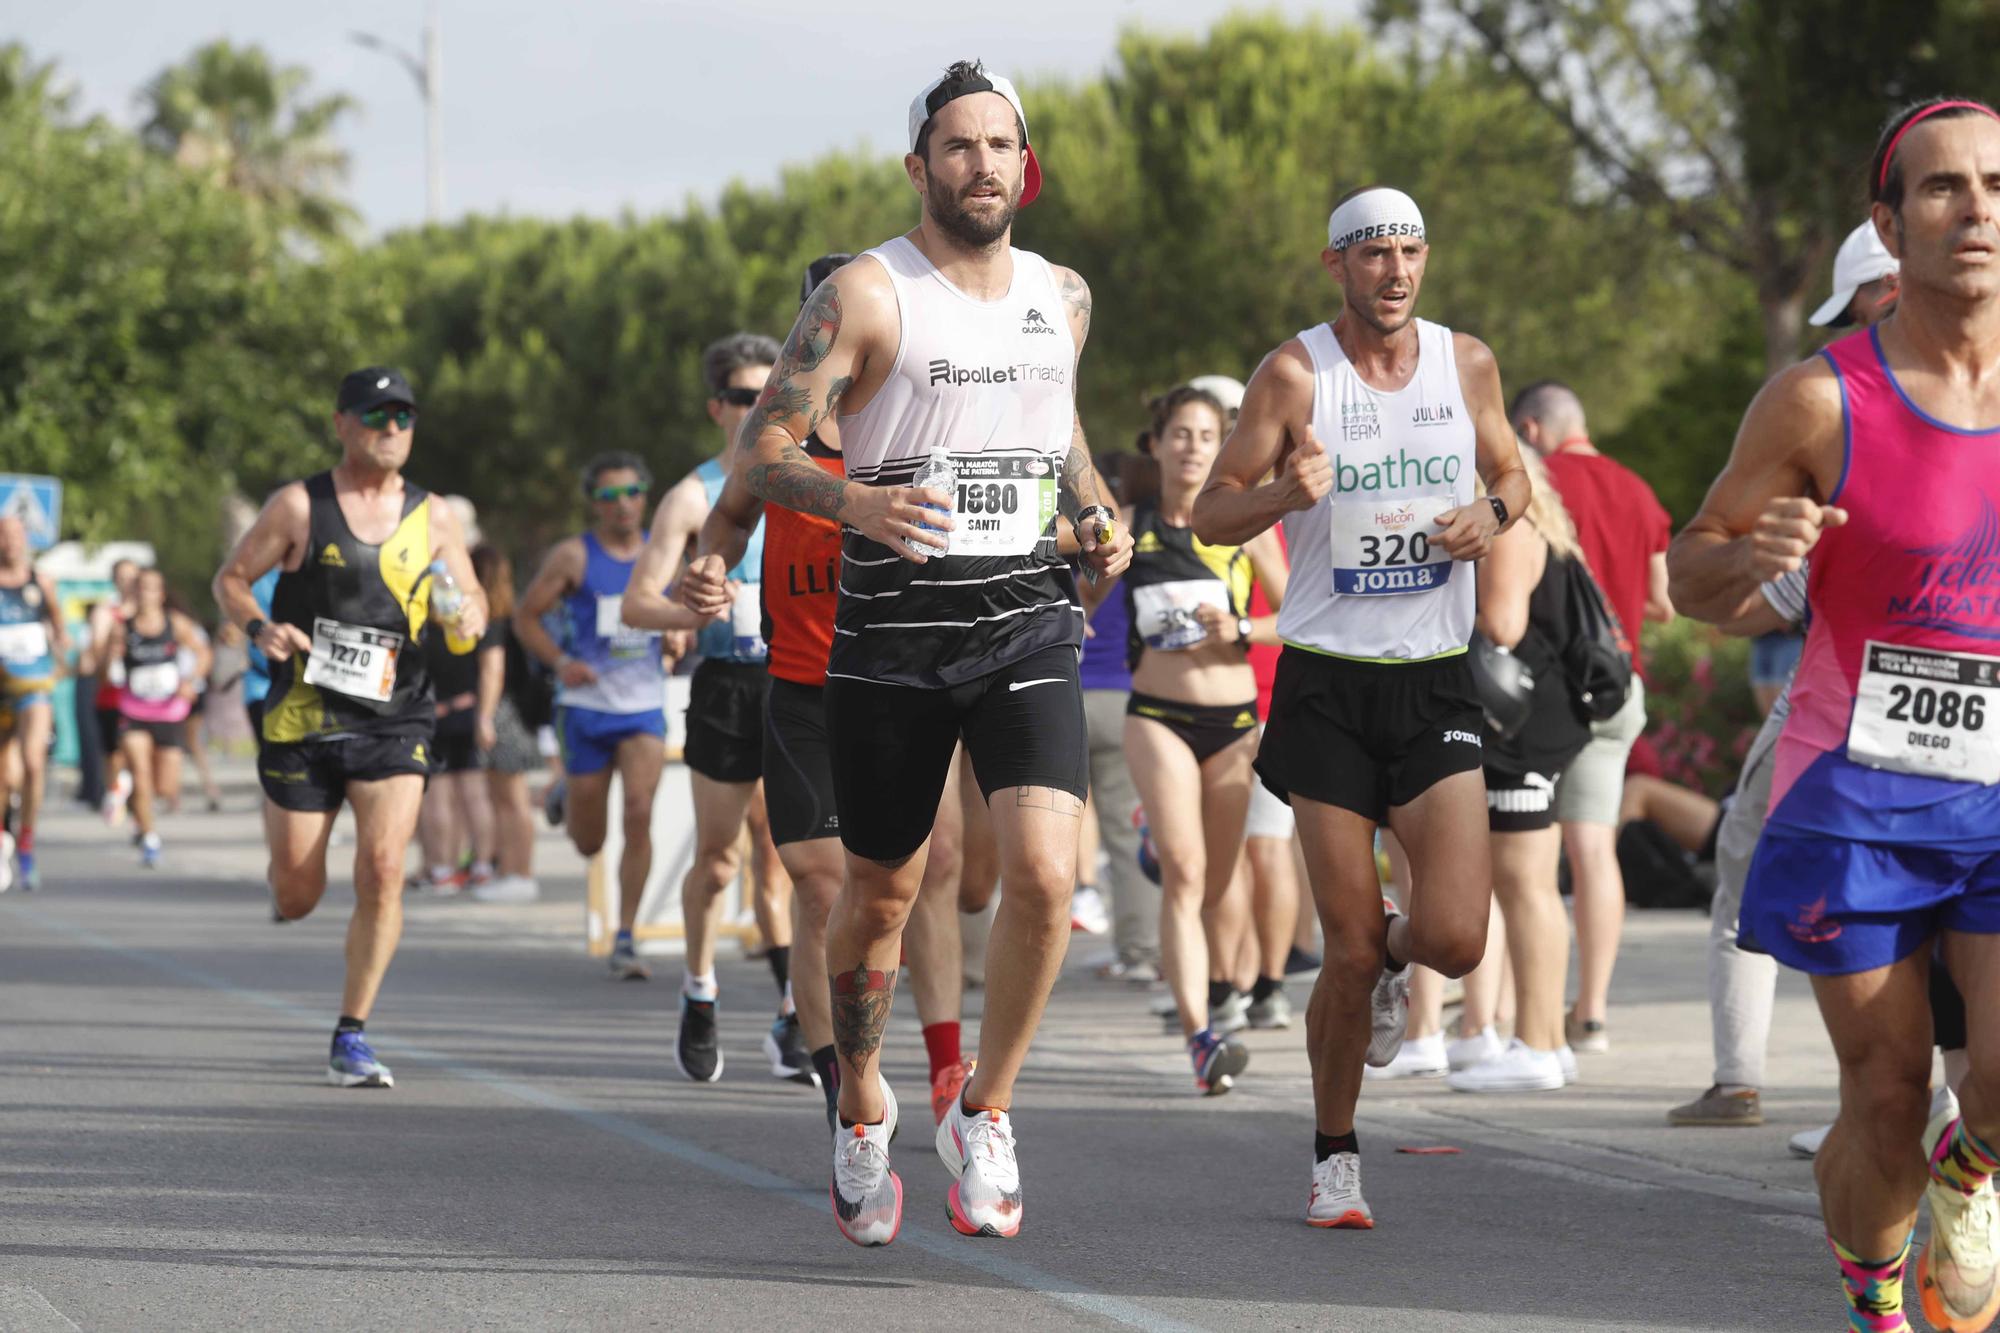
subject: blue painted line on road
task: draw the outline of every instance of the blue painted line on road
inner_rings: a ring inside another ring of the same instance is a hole
[[[628,1117],[598,1110],[541,1087],[490,1071],[407,1041],[370,1036],[371,1043],[398,1060],[408,1059],[565,1117],[738,1184],[826,1213],[827,1193],[800,1187],[794,1180],[716,1152],[681,1137],[658,1131]],[[1079,1289],[1078,1284],[985,1248],[996,1243],[947,1236],[912,1226],[907,1219],[896,1242],[982,1273],[1064,1305],[1146,1333],[1204,1333],[1203,1328],[1154,1311],[1127,1298]],[[25,917],[100,950],[123,957],[164,975],[253,1004],[313,1028],[324,1028],[324,1014],[237,983],[164,954],[125,945],[95,931],[49,914]]]

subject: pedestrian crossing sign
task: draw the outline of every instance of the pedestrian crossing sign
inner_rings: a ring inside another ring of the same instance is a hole
[[[55,545],[60,536],[62,482],[54,477],[20,474],[0,474],[0,518],[19,518],[25,527],[30,548],[39,551]]]

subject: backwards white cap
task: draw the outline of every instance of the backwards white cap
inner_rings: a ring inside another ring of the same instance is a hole
[[[1425,239],[1425,224],[1421,213],[1413,199],[1401,191],[1386,186],[1364,191],[1348,199],[1334,210],[1328,223],[1328,246],[1335,251],[1344,250],[1359,242],[1390,237],[1409,237],[1420,241]]]
[[[1832,294],[1810,317],[1809,322],[1816,326],[1843,326],[1852,322],[1849,309],[1858,288],[1865,284],[1900,272],[1898,262],[1883,246],[1872,220],[1864,222],[1848,235],[1838,250],[1834,265]]]
[[[937,112],[953,100],[977,92],[993,92],[1003,97],[1012,107],[1026,136],[1027,119],[1020,98],[1010,80],[975,67],[975,73],[966,78],[954,79],[949,72],[934,79],[919,92],[910,104],[907,120],[910,151],[914,153],[923,128]],[[1020,207],[1026,207],[1038,196],[1042,183],[1042,172],[1032,146],[1024,141],[1024,177]]]

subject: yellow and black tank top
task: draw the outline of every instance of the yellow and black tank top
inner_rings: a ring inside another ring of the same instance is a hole
[[[1122,579],[1130,615],[1127,655],[1128,668],[1136,668],[1146,647],[1162,651],[1185,650],[1207,637],[1197,615],[1197,607],[1207,603],[1224,609],[1234,618],[1245,616],[1254,575],[1248,555],[1239,545],[1211,545],[1196,538],[1191,528],[1166,524],[1155,505],[1144,504],[1132,511],[1130,528],[1135,544],[1131,562]]]
[[[319,622],[328,622],[318,640],[364,630],[397,640],[392,687],[382,701],[308,683],[308,655],[298,654],[273,666],[273,681],[262,725],[265,742],[290,743],[355,735],[429,735],[434,723],[434,694],[419,646],[428,617],[430,549],[428,491],[406,482],[401,520],[389,539],[378,546],[360,541],[350,529],[338,503],[330,471],[305,479],[310,511],[307,551],[298,570],[282,572],[274,592],[271,619],[296,626],[312,639]]]

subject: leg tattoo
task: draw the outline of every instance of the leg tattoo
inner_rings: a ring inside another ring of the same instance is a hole
[[[895,970],[883,971],[870,970],[863,961],[850,970],[834,974],[831,979],[832,1020],[835,1042],[841,1054],[851,1063],[858,1065],[879,1047],[890,1011],[896,975]]]

